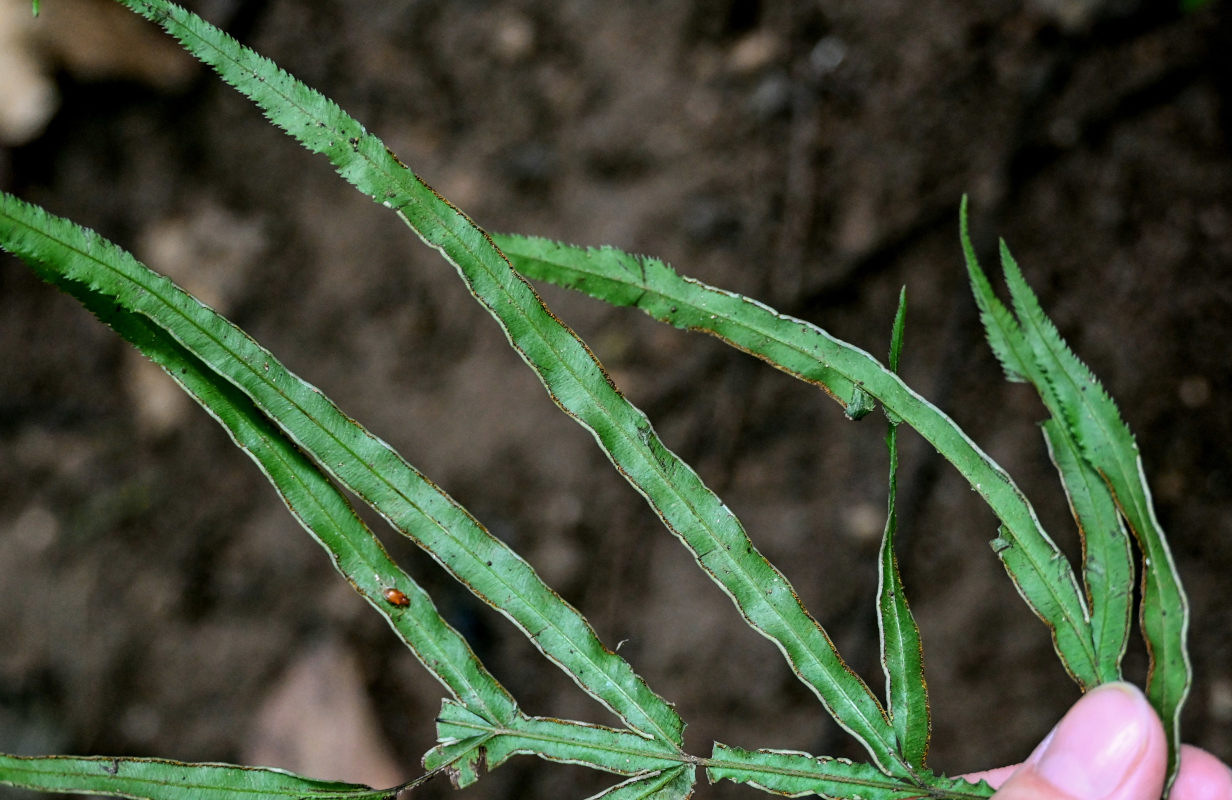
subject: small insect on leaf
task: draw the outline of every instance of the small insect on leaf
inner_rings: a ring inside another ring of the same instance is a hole
[[[410,601],[405,593],[395,588],[388,588],[383,591],[383,596],[386,601],[392,605],[398,607],[406,607],[410,605]]]

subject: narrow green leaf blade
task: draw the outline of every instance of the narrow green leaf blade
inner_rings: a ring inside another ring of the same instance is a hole
[[[934,776],[925,785],[887,776],[867,764],[854,763],[844,759],[817,757],[801,752],[777,750],[761,750],[751,751],[715,742],[711,759],[707,760],[707,777],[712,784],[724,779],[753,786],[774,794],[789,797],[801,797],[815,794],[833,798],[859,798],[863,800],[905,800],[923,797],[944,797],[959,800],[973,800],[990,796],[994,792],[986,783],[975,785],[961,780]]]
[[[328,156],[344,179],[398,213],[426,243],[440,251],[456,268],[476,298],[498,319],[512,345],[541,378],[556,403],[591,431],[610,458],[736,603],[749,623],[779,646],[795,670],[842,725],[861,740],[885,770],[906,771],[894,748],[892,729],[871,690],[847,668],[820,626],[806,613],[786,579],[757,552],[733,514],[682,461],[661,443],[643,414],[622,397],[588,348],[553,316],[483,231],[411,172],[378,139],[326,99],[200,19],[163,0],[122,0],[125,4],[159,23],[230,83],[262,107],[269,118],[311,150]],[[592,664],[604,659],[615,671],[625,662],[591,648],[589,662],[577,664],[572,641],[565,648],[540,646],[566,665],[580,681],[635,728],[680,744],[680,718],[629,671],[615,680],[610,670],[602,682],[591,679]],[[334,462],[310,443],[300,443],[319,453],[328,470]],[[531,638],[541,639],[546,629],[526,627]],[[347,482],[343,468],[335,476]]]
[[[682,755],[677,749],[663,743],[641,737],[627,731],[586,723],[523,715],[487,745],[488,767],[495,769],[516,754],[535,755],[552,761],[586,766],[624,775],[672,767],[681,763]]]
[[[551,761],[582,765],[622,775],[633,775],[678,767],[686,757],[670,744],[646,738],[627,731],[597,725],[520,714],[508,724],[494,723],[447,699],[437,720],[438,745],[425,756],[425,768],[435,769],[458,758],[461,750],[467,751],[466,762],[473,771],[481,757],[489,770],[495,769],[515,755],[523,754],[536,755]]]
[[[756,301],[683,277],[659,260],[633,256],[611,248],[588,250],[532,237],[498,235],[494,238],[519,269],[529,276],[579,290],[618,305],[633,305],[656,319],[680,327],[709,333],[797,378],[820,385],[841,404],[847,404],[855,386],[880,401],[888,414],[913,427],[946,458],[984,499],[1002,522],[1000,539],[1016,548],[1016,567],[1035,576],[1016,585],[1022,597],[1048,627],[1063,665],[1080,686],[1093,686],[1099,681],[1087,610],[1072,569],[1066,574],[1055,567],[1061,552],[1044,531],[1031,505],[1006,473],[949,418],[868,353],[834,337],[812,323],[780,313]]]
[[[593,796],[587,800],[687,800],[692,796],[696,780],[696,768],[692,765],[682,765],[674,768],[637,775],[602,792]]]
[[[894,506],[895,474],[897,467],[897,430],[892,426],[886,439],[891,454],[889,511],[879,554],[878,622],[882,665],[885,674],[888,709],[894,726],[901,754],[915,767],[922,768],[925,764],[931,730],[931,720],[926,683],[923,671],[923,652],[919,629],[908,606],[894,549],[896,514]]]
[[[260,467],[298,522],[329,553],[334,564],[346,579],[388,622],[426,668],[462,703],[494,720],[509,721],[516,713],[516,705],[505,689],[484,668],[461,635],[440,616],[428,595],[394,563],[379,541],[332,482],[252,404],[251,400],[212,371],[146,318],[132,313],[82,283],[64,280],[36,264],[31,265],[40,276],[74,298],[160,367],[222,425],[236,444]],[[398,604],[390,603],[384,593],[390,591],[402,592]]]
[[[365,786],[305,778],[282,770],[211,763],[186,763],[159,759],[54,756],[32,757],[0,754],[0,784],[46,792],[103,795],[150,800],[232,800],[236,798],[300,800],[311,797],[315,800],[381,800],[390,796],[390,790],[374,790]]]
[[[1001,249],[1002,263],[1017,315],[1035,355],[1035,359],[1056,398],[1065,421],[1083,457],[1107,482],[1143,553],[1143,578],[1140,623],[1150,656],[1150,671],[1145,690],[1164,722],[1171,746],[1169,786],[1179,762],[1180,712],[1189,689],[1192,673],[1186,646],[1189,607],[1167,541],[1155,515],[1137,444],[1115,405],[1086,365],[1074,355],[1042,308],[1003,241]]]
[[[923,667],[923,651],[919,629],[907,601],[894,546],[897,523],[896,506],[896,476],[898,464],[897,425],[891,420],[886,440],[889,453],[889,485],[887,518],[879,553],[878,588],[878,620],[880,652],[886,683],[887,706],[896,735],[900,754],[916,768],[924,769],[931,730],[931,719]],[[902,289],[892,334],[889,361],[891,370],[897,371],[902,347],[905,324],[906,290]]]
[[[476,594],[511,619],[546,656],[566,669],[577,683],[641,732],[680,744],[682,723],[670,705],[650,691],[624,660],[603,646],[585,619],[545,584],[528,564],[388,446],[345,415],[316,389],[285,368],[277,359],[238,328],[106,240],[12,196],[0,193],[0,239],[11,252],[65,279],[82,282],[167,331],[182,346],[249,397],[257,407],[327,472],[368,502],[401,531],[411,537]]]
[[[526,276],[583,293],[616,306],[636,307],[655,319],[679,328],[707,333],[763,359],[773,366],[822,389],[845,408],[868,401],[859,384],[848,376],[774,336],[770,336],[757,318],[744,312],[749,304],[778,317],[772,309],[738,294],[718,289],[680,275],[659,259],[631,254],[613,247],[582,248],[544,238],[507,234],[491,234],[493,240],[511,260],[516,270]],[[861,417],[867,410],[859,407],[848,414]]]
[[[1083,547],[1084,578],[1091,615],[1093,641],[1096,649],[1101,682],[1121,680],[1121,662],[1128,644],[1132,615],[1134,568],[1129,536],[1106,483],[1090,464],[1081,458],[1075,441],[1065,423],[1054,416],[1043,423],[1042,428],[1050,456],[1061,477],[1071,510],[1079,529]]]

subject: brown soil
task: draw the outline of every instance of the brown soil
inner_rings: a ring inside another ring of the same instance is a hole
[[[1043,412],[1029,389],[1005,383],[981,339],[955,235],[959,195],[971,193],[974,230],[987,264],[1004,236],[1064,334],[1110,389],[1135,432],[1191,600],[1195,687],[1185,715],[1186,738],[1232,758],[1232,493],[1232,414],[1232,206],[1232,4],[1219,0],[1190,15],[1157,1],[766,3],[748,0],[640,3],[267,1],[204,0],[195,7],[339,102],[482,226],[655,253],[695,277],[758,297],[876,353],[884,352],[899,286],[911,294],[904,373],[1016,477],[1057,539],[1075,554],[1073,528],[1035,426]],[[765,640],[751,632],[582,431],[559,412],[445,262],[278,132],[240,97],[199,69],[167,88],[139,69],[89,71],[64,55],[56,79],[63,103],[41,138],[0,151],[0,186],[100,230],[208,299],[417,465],[530,560],[682,714],[692,753],[719,742],[860,757]],[[378,739],[403,777],[415,775],[443,692],[341,579],[226,435],[84,312],[5,257],[0,285],[0,749],[242,761],[260,749],[265,711],[298,665],[329,647],[360,687],[355,703],[374,709]],[[887,469],[879,414],[853,425],[825,396],[717,343],[552,289],[547,302],[585,338],[662,435],[725,498],[861,673],[880,684],[872,602]],[[1042,628],[1017,597],[987,545],[994,518],[948,466],[908,433],[900,482],[904,577],[922,625],[935,721],[931,764],[951,773],[1020,760],[1076,696]],[[531,713],[613,721],[497,616],[475,602],[410,545],[391,533],[384,538]],[[614,781],[608,776],[522,757],[486,777],[464,797],[579,798]],[[127,59],[156,58],[143,30],[117,45]],[[46,25],[68,25],[79,7],[45,0]],[[753,797],[745,787],[700,785],[697,797]],[[296,726],[340,736],[325,711]],[[1126,663],[1140,681],[1146,657],[1136,646]]]

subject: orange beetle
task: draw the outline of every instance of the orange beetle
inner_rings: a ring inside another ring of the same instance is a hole
[[[410,600],[405,593],[395,588],[386,588],[383,592],[383,596],[386,601],[392,605],[398,607],[406,607],[410,605]]]

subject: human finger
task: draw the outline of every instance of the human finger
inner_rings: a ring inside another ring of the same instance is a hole
[[[1160,797],[1166,770],[1166,743],[1162,725],[1140,690],[1129,683],[1107,683],[1090,691],[1078,701],[1024,763],[1007,778],[994,796],[996,800],[1156,800]],[[1216,798],[1194,797],[1189,800],[1217,800]]]
[[[1169,795],[1169,800],[1232,800],[1232,772],[1227,765],[1208,752],[1189,745],[1183,745],[1181,751],[1180,769]]]

